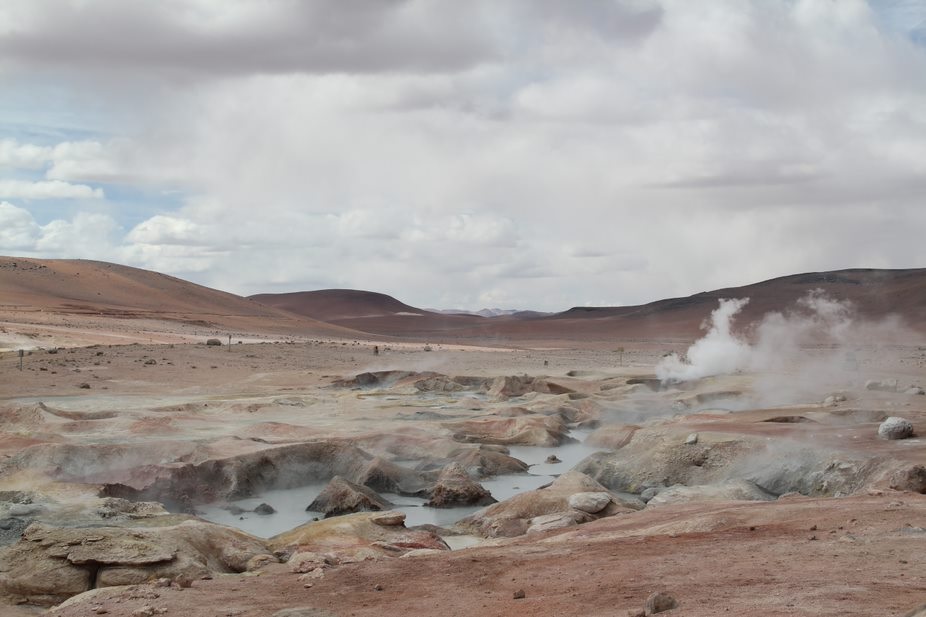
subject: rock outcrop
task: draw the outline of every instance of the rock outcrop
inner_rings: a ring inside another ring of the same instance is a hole
[[[688,486],[677,485],[662,489],[647,502],[647,506],[653,506],[694,501],[771,501],[777,498],[759,488],[753,483],[743,480],[731,480],[717,484]]]
[[[576,470],[587,474],[612,491],[639,494],[648,487],[677,485],[694,486],[715,485],[731,480],[746,480],[773,496],[795,491],[805,495],[847,495],[862,488],[878,475],[880,462],[874,459],[853,458],[797,442],[771,447],[768,442],[753,435],[735,433],[718,435],[700,432],[698,443],[687,445],[683,443],[688,432],[656,425],[637,429],[630,442],[615,451],[592,454],[576,466]]]
[[[335,556],[341,563],[388,557],[397,557],[411,550],[418,549],[450,550],[447,544],[437,535],[431,531],[407,529],[404,525],[404,514],[390,511],[351,514],[308,523],[274,537],[267,541],[270,547],[288,558],[295,553],[308,552]]]
[[[454,439],[463,442],[474,442],[486,444],[550,446],[558,446],[570,440],[568,424],[560,416],[525,415],[517,417],[486,417],[455,423],[447,423],[448,428],[454,431]]]
[[[364,511],[382,511],[391,508],[392,504],[367,487],[352,482],[340,476],[335,476],[315,499],[312,503],[305,507],[307,511],[324,513],[325,518]]]
[[[244,572],[253,558],[260,556],[276,561],[265,544],[261,540],[234,529],[197,520],[186,520],[178,524],[159,527],[119,527],[63,528],[34,523],[26,529],[21,540],[0,554],[0,596],[13,602],[22,602],[39,605],[52,605],[95,587],[136,584],[163,578],[189,581],[219,573]]]
[[[522,535],[530,530],[537,531],[582,523],[606,516],[638,510],[644,507],[643,501],[611,493],[604,487],[584,474],[570,470],[545,487],[519,494],[511,498],[487,507],[462,520],[457,526],[487,537],[508,537]],[[589,493],[608,495],[608,502],[594,513],[586,511],[596,507],[601,499],[589,497]],[[582,505],[585,509],[576,508],[575,505]]]
[[[431,489],[430,500],[425,504],[431,507],[444,508],[475,505],[482,506],[488,505],[496,502],[489,492],[477,482],[471,479],[464,467],[458,463],[451,463],[444,468],[440,474],[435,485]]]

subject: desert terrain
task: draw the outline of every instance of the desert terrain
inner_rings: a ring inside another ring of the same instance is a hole
[[[441,316],[371,293],[244,299],[158,274],[97,262],[0,259],[0,615],[245,617],[401,615],[807,615],[912,615],[926,603],[926,340],[922,330],[922,271],[852,271],[806,275],[639,307],[578,309],[550,316]],[[749,304],[719,302],[749,296]]]

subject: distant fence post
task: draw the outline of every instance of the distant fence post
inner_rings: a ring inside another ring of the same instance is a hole
[[[23,369],[23,363],[24,351],[25,350],[22,349],[18,350],[19,364],[19,369],[22,373]]]

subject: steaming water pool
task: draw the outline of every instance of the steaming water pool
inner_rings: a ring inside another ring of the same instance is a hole
[[[323,518],[323,513],[304,510],[325,487],[327,483],[317,483],[296,488],[268,490],[249,498],[197,506],[197,513],[206,520],[240,529],[255,536],[268,538],[314,520]],[[509,446],[510,454],[531,466],[528,473],[497,476],[480,482],[497,500],[502,501],[520,493],[536,489],[550,482],[557,476],[571,469],[583,459],[598,449],[583,444],[589,431],[573,431],[570,436],[580,441],[556,447]],[[477,511],[480,507],[432,508],[424,506],[425,499],[382,493],[384,498],[395,504],[394,509],[406,513],[406,527],[425,524],[449,526]],[[225,509],[232,505],[245,510],[252,510],[262,503],[267,503],[277,511],[273,514],[261,515],[248,511],[237,515]],[[554,464],[545,463],[546,457],[556,455],[563,462]],[[448,538],[448,543],[457,548]]]

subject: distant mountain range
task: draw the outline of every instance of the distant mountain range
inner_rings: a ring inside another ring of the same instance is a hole
[[[851,301],[860,315],[875,319],[894,314],[914,328],[926,333],[926,269],[886,270],[858,269],[790,275],[741,287],[727,288],[627,307],[578,307],[552,314],[529,311],[487,309],[473,313],[461,311],[437,311],[418,308],[381,293],[359,290],[337,289],[274,294],[261,294],[245,298],[154,272],[103,262],[79,260],[43,260],[0,256],[0,311],[46,311],[75,316],[106,316],[133,319],[170,320],[203,324],[213,328],[360,338],[367,335],[424,341],[499,342],[503,343],[583,341],[589,343],[634,339],[691,339],[700,335],[700,326],[721,298],[750,297],[738,323],[754,321],[771,311],[782,311],[811,290],[819,289],[836,299]]]
[[[547,312],[542,312],[519,309],[486,308],[475,311],[471,311],[456,309],[426,309],[427,311],[436,313],[452,315],[456,314],[471,315],[475,315],[489,318],[496,317],[516,316],[527,317],[539,317],[554,314]]]

